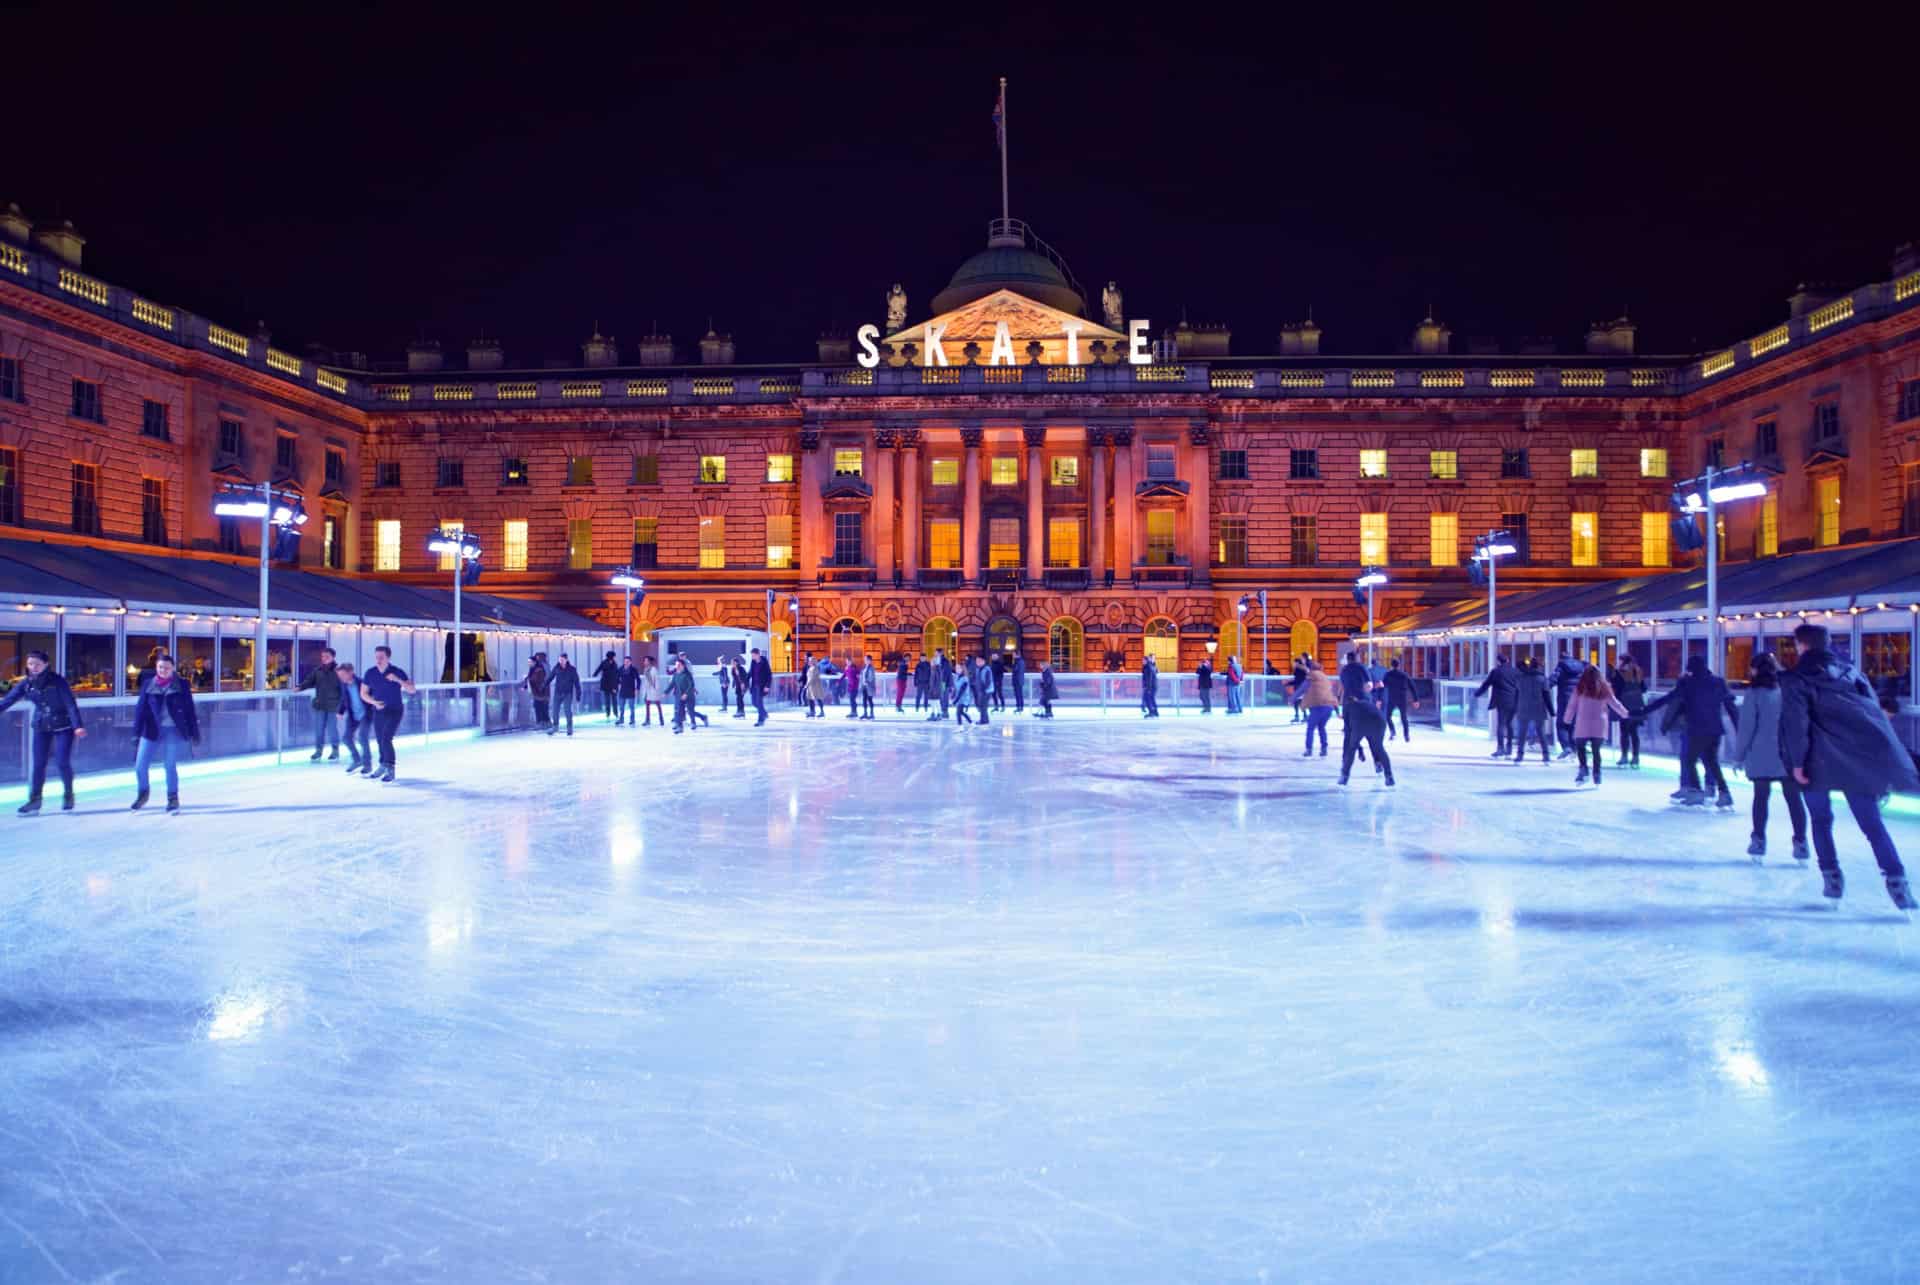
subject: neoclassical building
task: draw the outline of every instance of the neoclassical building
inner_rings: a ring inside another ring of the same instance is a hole
[[[659,334],[625,348],[596,332],[571,368],[512,366],[497,344],[477,340],[457,362],[425,343],[388,371],[354,354],[283,351],[262,330],[232,329],[87,275],[71,225],[34,225],[12,208],[0,217],[0,530],[54,540],[155,545],[211,558],[255,558],[254,532],[215,519],[210,498],[224,480],[272,481],[302,495],[313,517],[299,556],[305,568],[439,583],[447,574],[424,544],[434,527],[457,523],[484,543],[487,591],[542,600],[618,624],[623,599],[608,575],[631,563],[648,581],[632,630],[713,623],[773,629],[777,662],[791,664],[792,648],[877,653],[1010,644],[1068,668],[1196,663],[1207,645],[1284,668],[1300,650],[1327,657],[1366,626],[1351,585],[1363,566],[1387,571],[1376,605],[1382,621],[1472,593],[1465,568],[1477,535],[1500,528],[1524,537],[1525,556],[1502,565],[1503,590],[1629,576],[1676,562],[1667,524],[1672,486],[1711,460],[1755,460],[1779,472],[1772,496],[1727,515],[1724,546],[1733,559],[1920,533],[1920,260],[1904,251],[1886,280],[1838,294],[1800,290],[1778,327],[1706,354],[1644,356],[1626,319],[1593,327],[1582,352],[1480,352],[1428,317],[1397,355],[1334,356],[1311,321],[1283,326],[1261,356],[1241,355],[1227,329],[1130,317],[1117,286],[1090,295],[1054,252],[1017,221],[1004,220],[916,315],[904,291],[876,292],[876,325],[852,337],[823,335],[810,362],[740,362],[730,337],[710,332],[688,349]]]

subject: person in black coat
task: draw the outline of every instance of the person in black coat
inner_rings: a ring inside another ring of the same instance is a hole
[[[1211,713],[1211,695],[1213,671],[1210,661],[1204,657],[1197,666],[1195,672],[1197,694],[1203,715]]]
[[[1026,672],[1024,657],[1017,650],[1011,657],[1009,673],[1012,683],[1016,714],[1024,711],[1024,684]]]
[[[1359,696],[1348,695],[1343,706],[1343,747],[1340,785],[1346,785],[1356,756],[1363,740],[1372,751],[1376,773],[1382,775],[1386,786],[1395,785],[1390,759],[1384,745],[1383,734],[1386,729],[1385,717],[1367,692],[1363,691]]]
[[[1572,652],[1571,644],[1562,643],[1560,658],[1551,676],[1555,699],[1551,712],[1556,731],[1556,737],[1561,747],[1558,759],[1569,758],[1574,753],[1571,726],[1558,716],[1566,709],[1580,678],[1589,665]]]
[[[374,780],[390,783],[394,781],[397,759],[394,740],[405,714],[405,697],[416,693],[415,685],[406,671],[392,664],[391,649],[383,645],[375,648],[375,662],[361,677],[360,687],[363,699],[372,709],[381,770]]]
[[[638,725],[636,706],[641,679],[640,671],[630,655],[625,657],[616,675],[616,688],[615,719],[616,725],[628,724]]]
[[[536,727],[549,727],[550,674],[545,662],[544,653],[536,653],[530,660],[527,674],[520,685],[528,690],[534,706]]]
[[[1502,757],[1514,751],[1515,728],[1519,675],[1506,654],[1500,654],[1496,659],[1496,663],[1474,692],[1474,696],[1489,695],[1489,703],[1495,717],[1496,743],[1495,757]]]
[[[970,676],[971,690],[980,726],[987,726],[990,722],[988,715],[990,702],[996,701],[998,681],[990,667],[974,657]]]
[[[598,680],[600,708],[606,717],[613,718],[615,714],[619,664],[614,651],[609,650],[594,672]]]
[[[755,647],[752,651],[747,672],[747,684],[752,696],[757,716],[756,727],[763,725],[768,717],[765,700],[772,683],[772,673],[769,661]]]
[[[30,718],[32,757],[29,798],[17,812],[24,816],[38,814],[40,807],[50,757],[56,764],[63,784],[63,811],[72,811],[74,806],[74,777],[71,759],[74,740],[86,735],[77,701],[64,678],[52,670],[46,652],[28,651],[25,660],[26,675],[16,681],[0,700],[0,712],[25,699],[33,708]]]
[[[1150,653],[1143,657],[1141,673],[1141,697],[1143,717],[1150,718],[1158,718],[1157,699],[1158,669],[1157,663]]]
[[[1004,698],[1005,662],[1000,654],[994,653],[987,667],[990,676],[992,708],[996,710],[1004,709]]]
[[[1646,675],[1632,656],[1628,654],[1609,675],[1609,682],[1622,706],[1628,711],[1628,717],[1618,720],[1620,735],[1620,755],[1617,767],[1638,768],[1641,748],[1640,730],[1645,718],[1647,682]]]
[[[1783,760],[1802,790],[1827,898],[1841,898],[1844,884],[1835,853],[1831,791],[1839,790],[1875,857],[1895,906],[1905,911],[1916,908],[1899,855],[1878,810],[1880,795],[1895,790],[1912,793],[1920,788],[1913,760],[1877,704],[1871,685],[1858,671],[1832,654],[1827,628],[1805,623],[1795,630],[1798,663],[1778,679],[1782,695],[1781,732]]]
[[[199,742],[200,730],[189,681],[177,673],[171,656],[161,656],[156,665],[155,676],[143,685],[137,701],[133,731],[136,741],[135,771],[137,794],[130,810],[143,809],[149,798],[149,766],[156,747],[162,755],[167,792],[167,813],[177,813],[180,807],[177,762],[181,746]]]
[[[330,761],[337,761],[340,749],[338,716],[341,708],[341,692],[334,650],[322,647],[319,664],[298,684],[297,690],[313,690],[312,706],[317,716],[315,747],[309,761],[319,761],[330,738],[332,752],[327,756]]]
[[[915,694],[915,712],[929,708],[931,701],[930,697],[934,676],[932,662],[923,654],[913,668],[913,678]]]
[[[745,718],[745,706],[747,691],[747,676],[744,659],[736,654],[731,663],[731,682],[735,703],[735,718]]]
[[[1393,718],[1396,710],[1400,718],[1400,730],[1402,739],[1410,742],[1409,710],[1414,704],[1412,680],[1402,668],[1400,659],[1394,658],[1382,680],[1386,696],[1385,707],[1388,741],[1393,739]]]
[[[1040,717],[1049,719],[1053,718],[1052,705],[1057,698],[1057,685],[1054,672],[1049,661],[1043,664],[1039,680],[1038,700],[1042,708]]]
[[[1543,764],[1552,762],[1546,731],[1546,723],[1551,716],[1550,694],[1545,677],[1534,660],[1530,658],[1521,662],[1515,673],[1515,702],[1512,718],[1515,734],[1512,745],[1515,764],[1524,763],[1528,741],[1537,738],[1541,750]]]
[[[1707,790],[1687,787],[1686,782],[1699,780],[1715,792],[1718,807],[1731,809],[1734,803],[1718,760],[1718,748],[1725,731],[1722,712],[1737,726],[1739,711],[1723,678],[1710,672],[1706,656],[1690,656],[1686,673],[1671,691],[1644,706],[1648,714],[1672,704],[1681,709],[1685,732],[1682,757],[1683,803],[1697,805],[1705,801]]]
[[[1292,721],[1296,723],[1304,721],[1306,717],[1302,707],[1302,702],[1309,676],[1309,667],[1304,657],[1295,657],[1291,677],[1288,686],[1289,697],[1293,716]]]
[[[943,649],[936,649],[930,668],[929,705],[928,721],[945,721],[949,712],[949,694],[952,684],[951,668]],[[939,704],[938,713],[934,712],[932,706],[936,696]]]
[[[566,653],[557,657],[550,676],[550,691],[552,706],[552,720],[548,728],[548,735],[556,734],[563,716],[566,722],[566,730],[569,737],[573,735],[574,708],[581,695],[580,673],[571,663]]]

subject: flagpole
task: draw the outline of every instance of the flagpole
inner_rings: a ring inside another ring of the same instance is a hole
[[[1003,209],[1003,223],[1009,220],[1007,140],[1005,98],[1007,80],[1002,76],[999,80],[1001,117],[1000,128],[1000,138]]]

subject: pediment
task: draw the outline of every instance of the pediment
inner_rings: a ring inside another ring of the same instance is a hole
[[[1081,362],[1088,361],[1088,345],[1099,339],[1110,345],[1126,343],[1126,336],[1093,321],[1072,315],[1004,288],[964,306],[907,327],[883,338],[898,350],[906,343],[912,342],[924,354],[929,326],[942,332],[941,340],[950,360],[959,365],[960,351],[969,341],[980,345],[983,363],[991,347],[998,323],[1006,322],[1020,364],[1026,363],[1026,345],[1035,339],[1047,346],[1047,362],[1064,361],[1063,353],[1068,326],[1078,330]]]

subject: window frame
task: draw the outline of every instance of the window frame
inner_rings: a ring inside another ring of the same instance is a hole
[[[595,481],[594,455],[590,454],[567,456],[567,470],[564,486],[568,488],[582,489],[592,487]]]
[[[724,570],[726,566],[725,527],[725,515],[700,515],[697,524],[698,550],[698,568],[704,570]]]
[[[786,571],[795,567],[793,531],[795,518],[790,514],[767,514],[765,521],[766,568]],[[776,523],[782,524],[778,533],[785,539],[776,539]],[[784,552],[777,555],[776,550]]]
[[[659,455],[655,452],[636,452],[630,457],[632,461],[629,480],[629,486],[659,486]]]
[[[499,485],[503,488],[518,488],[530,486],[530,470],[526,457],[501,457],[501,473]]]
[[[401,568],[403,559],[402,550],[403,527],[400,519],[375,519],[375,534],[374,571],[379,572],[398,572]],[[392,538],[388,540],[389,532]]]
[[[375,466],[375,489],[399,489],[402,485],[401,461],[397,460],[377,460]]]
[[[1599,452],[1598,447],[1574,447],[1569,449],[1569,479],[1576,481],[1592,481],[1600,479]]]
[[[989,457],[988,474],[988,485],[999,487],[1015,487],[1019,485],[1020,463],[1018,455],[993,455]],[[1002,475],[1003,467],[1008,476],[1003,480]]]
[[[1249,523],[1245,514],[1223,514],[1218,518],[1219,528],[1215,551],[1217,556],[1216,565],[1233,568],[1243,568],[1249,565]]]
[[[105,424],[104,391],[102,382],[85,380],[75,377],[72,381],[72,398],[70,406],[70,418],[96,424]]]
[[[141,479],[142,521],[142,543],[164,547],[168,544],[166,479],[143,475]]]
[[[1643,447],[1639,450],[1639,476],[1644,479],[1667,479],[1670,475],[1670,453],[1667,447]],[[1657,469],[1652,467],[1657,463]]]
[[[1504,480],[1526,480],[1531,478],[1530,457],[1530,447],[1508,448],[1501,448],[1500,477]]]
[[[100,466],[74,460],[70,471],[71,529],[77,534],[99,536],[102,532],[102,517],[99,504]]]
[[[1391,530],[1390,513],[1383,511],[1359,513],[1359,553],[1360,565],[1364,567],[1382,567],[1390,565],[1391,551]],[[1369,527],[1377,524],[1377,531],[1370,535]]]
[[[863,516],[858,510],[838,510],[832,514],[833,565],[837,567],[864,567],[864,542],[865,530]]]
[[[1429,514],[1429,565],[1436,567],[1455,567],[1460,565],[1459,540],[1459,514],[1454,511],[1434,511]],[[1449,530],[1443,538],[1440,530],[1441,525]]]
[[[567,569],[571,571],[591,571],[594,565],[593,534],[593,518],[568,518],[566,527],[567,545]]]
[[[1321,477],[1317,447],[1289,448],[1289,481],[1319,481]]]
[[[1358,466],[1360,478],[1364,480],[1387,480],[1390,476],[1390,454],[1386,448],[1359,448],[1358,453]]]
[[[766,464],[764,478],[765,484],[789,484],[795,481],[794,456],[790,453],[769,452],[765,455]]]
[[[1458,449],[1439,448],[1429,450],[1429,476],[1431,480],[1455,481],[1459,480]]]
[[[143,398],[141,435],[146,438],[166,442],[171,440],[170,429],[170,407],[167,402]]]
[[[1569,513],[1569,565],[1573,567],[1596,567],[1600,566],[1599,514],[1597,510],[1576,510]],[[1586,519],[1587,531],[1582,532],[1582,519]]]
[[[1643,511],[1641,515],[1641,549],[1640,564],[1645,567],[1671,567],[1671,540],[1670,529],[1671,515],[1665,512]],[[1657,548],[1658,554],[1657,561],[1652,555]]]
[[[440,456],[436,458],[436,490],[465,490],[464,469],[464,458]]]
[[[1049,480],[1050,486],[1063,489],[1077,488],[1080,484],[1081,473],[1079,456],[1072,454],[1065,454],[1052,456],[1049,463]]]
[[[1244,448],[1221,448],[1218,455],[1218,479],[1224,481],[1250,481],[1248,451]]]
[[[1318,566],[1318,531],[1317,514],[1290,514],[1289,535],[1290,564],[1294,566]],[[1304,542],[1309,555],[1304,559],[1300,556],[1303,545],[1303,533],[1306,538]]]
[[[631,545],[631,562],[635,569],[657,569],[659,565],[659,520],[657,515],[642,515],[634,516]]]

